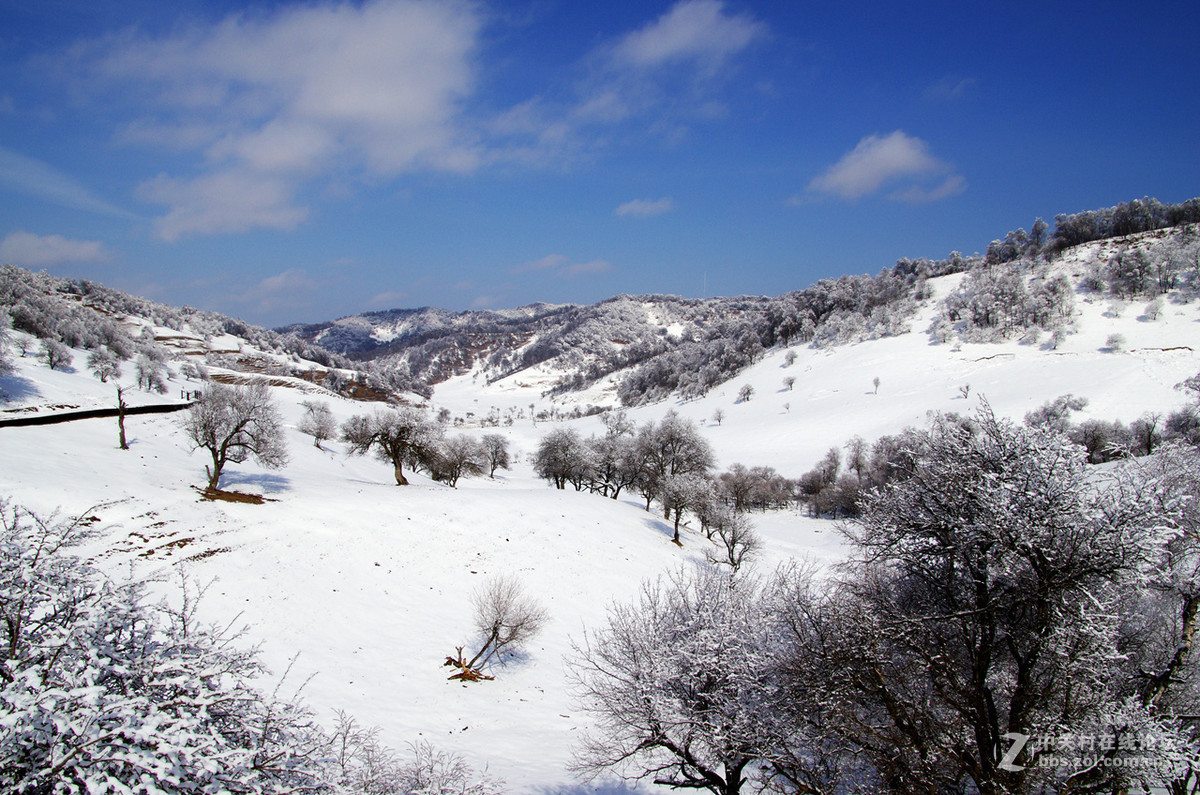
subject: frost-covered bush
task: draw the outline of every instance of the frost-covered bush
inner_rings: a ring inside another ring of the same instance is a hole
[[[0,610],[0,771],[0,789],[12,793],[87,792],[143,792],[149,780],[163,793],[217,792],[276,793],[310,787],[319,781],[323,746],[302,706],[264,695],[253,686],[262,669],[254,652],[239,650],[221,630],[197,622],[194,590],[186,588],[174,604],[149,605],[141,583],[113,583],[72,553],[77,544],[88,536],[89,520],[40,517],[4,501],[0,504]]]

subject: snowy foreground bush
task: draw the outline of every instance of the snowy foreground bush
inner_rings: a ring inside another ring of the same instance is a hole
[[[0,791],[7,793],[218,793],[347,792],[485,795],[499,791],[496,783],[472,771],[457,757],[424,744],[413,746],[410,758],[400,758],[343,715],[332,734],[323,733],[302,703],[260,692],[254,681],[263,671],[255,652],[241,649],[226,632],[196,622],[196,590],[185,583],[176,602],[148,605],[143,583],[113,583],[70,551],[90,534],[89,519],[44,518],[0,500]]]

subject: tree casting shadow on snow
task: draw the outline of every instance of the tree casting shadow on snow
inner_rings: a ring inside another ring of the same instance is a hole
[[[262,489],[263,493],[281,493],[291,491],[292,485],[289,479],[280,475],[265,473],[251,473],[231,472],[227,471],[222,474],[221,483],[221,489],[232,489],[238,486],[255,486]]]
[[[23,400],[42,396],[40,392],[33,381],[21,376],[11,375],[2,375],[0,379],[0,404],[16,400]]]

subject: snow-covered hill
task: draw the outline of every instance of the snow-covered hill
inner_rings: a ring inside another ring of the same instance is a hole
[[[269,379],[286,423],[291,463],[277,472],[248,463],[230,467],[223,484],[269,498],[261,505],[203,501],[195,487],[204,483],[204,454],[190,451],[172,415],[128,418],[131,449],[118,450],[115,419],[93,419],[39,427],[0,427],[0,494],[37,511],[98,515],[105,531],[90,553],[113,577],[165,575],[158,589],[170,595],[175,571],[209,584],[201,612],[215,622],[244,624],[276,675],[292,667],[287,686],[300,686],[320,717],[331,722],[336,709],[380,728],[380,740],[397,747],[422,738],[484,766],[519,792],[580,791],[567,770],[573,742],[587,723],[571,699],[563,664],[586,628],[602,624],[607,604],[630,600],[643,580],[701,561],[711,542],[685,531],[682,549],[670,543],[671,527],[637,500],[554,490],[536,478],[525,454],[508,472],[463,480],[453,489],[415,475],[411,487],[394,487],[390,467],[371,458],[350,457],[336,440],[319,449],[297,429],[305,400],[324,400],[339,422],[370,408],[297,377],[240,373],[215,366],[214,376]],[[1059,345],[936,343],[930,333],[940,302],[964,277],[960,274],[929,280],[930,297],[918,309],[907,333],[843,346],[774,348],[733,380],[694,400],[672,399],[630,410],[635,422],[657,419],[671,408],[696,421],[715,449],[720,464],[767,465],[792,478],[813,466],[824,452],[857,434],[868,440],[924,421],[929,410],[969,412],[985,397],[999,415],[1016,417],[1066,392],[1090,400],[1079,418],[1132,420],[1146,412],[1169,413],[1186,399],[1173,385],[1200,371],[1200,303],[1167,301],[1155,320],[1144,314],[1145,299],[1125,304],[1084,291],[1076,294],[1072,332]],[[578,404],[617,405],[613,380],[605,378],[569,400],[544,398],[545,375],[529,369],[492,382],[479,367],[438,385],[429,404],[468,433],[504,433],[519,454],[531,453],[541,436],[562,421],[590,434],[602,428],[597,417],[555,421],[544,417]],[[494,671],[495,681],[466,685],[446,680],[445,657],[471,641],[471,593],[487,576],[513,573],[550,612],[550,621],[522,658]],[[76,350],[74,368],[53,371],[32,355],[15,358],[16,372],[0,378],[8,415],[114,405],[115,389],[86,373],[86,351]],[[825,564],[842,554],[834,525],[792,509],[753,516],[766,544],[763,568],[805,556]],[[173,380],[165,397],[135,392],[140,402],[168,402],[204,385],[181,375],[183,357],[167,362]],[[188,341],[272,358],[242,338]],[[1082,266],[1097,256],[1081,249],[1063,267]],[[736,397],[747,383],[754,391],[748,402]],[[132,372],[119,381],[133,388]]]

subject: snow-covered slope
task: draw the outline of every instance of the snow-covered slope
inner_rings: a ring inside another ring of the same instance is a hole
[[[567,769],[573,740],[587,723],[571,701],[563,664],[586,627],[598,627],[610,602],[629,600],[643,580],[701,560],[708,541],[686,532],[682,550],[670,543],[670,527],[636,502],[552,489],[534,477],[525,458],[495,479],[464,478],[454,490],[416,475],[406,489],[391,485],[391,468],[373,459],[349,457],[337,441],[318,449],[296,429],[304,400],[325,399],[339,421],[371,409],[295,379],[276,379],[273,392],[285,418],[292,461],[284,470],[268,471],[249,463],[230,468],[224,485],[270,498],[262,505],[204,502],[194,487],[204,481],[204,457],[189,451],[171,415],[129,418],[131,450],[117,450],[116,420],[95,419],[41,427],[0,427],[0,494],[38,511],[99,515],[106,533],[91,552],[114,577],[183,571],[208,587],[202,613],[215,621],[246,625],[246,641],[261,640],[264,659],[278,675],[296,655],[289,682],[304,687],[307,700],[327,722],[338,708],[381,730],[381,740],[396,747],[424,738],[488,768],[520,793],[574,788]],[[924,421],[927,410],[971,411],[983,395],[999,414],[1015,417],[1065,392],[1089,398],[1086,416],[1131,421],[1146,411],[1167,412],[1185,399],[1172,385],[1200,370],[1200,305],[1169,303],[1154,322],[1141,316],[1142,302],[1120,308],[1078,296],[1074,332],[1055,350],[1017,343],[956,346],[930,343],[935,302],[927,302],[908,334],[831,349],[794,348],[795,361],[787,366],[785,349],[775,349],[736,379],[695,401],[662,403],[630,411],[639,423],[674,409],[698,422],[716,450],[721,464],[769,465],[793,478],[812,466],[827,448],[858,434],[869,440]],[[495,671],[496,681],[467,685],[447,681],[443,658],[472,641],[470,596],[474,588],[493,574],[515,574],[550,611],[550,622],[522,659]],[[550,408],[531,375],[493,383],[467,374],[438,386],[431,406],[450,410],[468,432],[503,432],[519,453],[529,453],[553,423],[531,420],[528,407]],[[77,350],[75,371],[53,371],[28,356],[0,384],[11,398],[4,410],[112,405],[116,390],[86,374]],[[753,517],[768,546],[762,567],[807,555],[819,563],[838,559],[840,548],[833,524],[786,511]],[[201,385],[182,379],[174,362],[170,397]],[[493,411],[514,423],[481,429],[479,420]],[[598,418],[572,420],[586,434],[600,429]],[[959,277],[945,277],[932,286],[943,295]],[[749,402],[735,399],[744,383],[755,389]],[[1124,335],[1123,351],[1109,349],[1111,334]],[[587,400],[604,402],[603,384]],[[167,595],[175,588],[169,580],[157,586]]]

